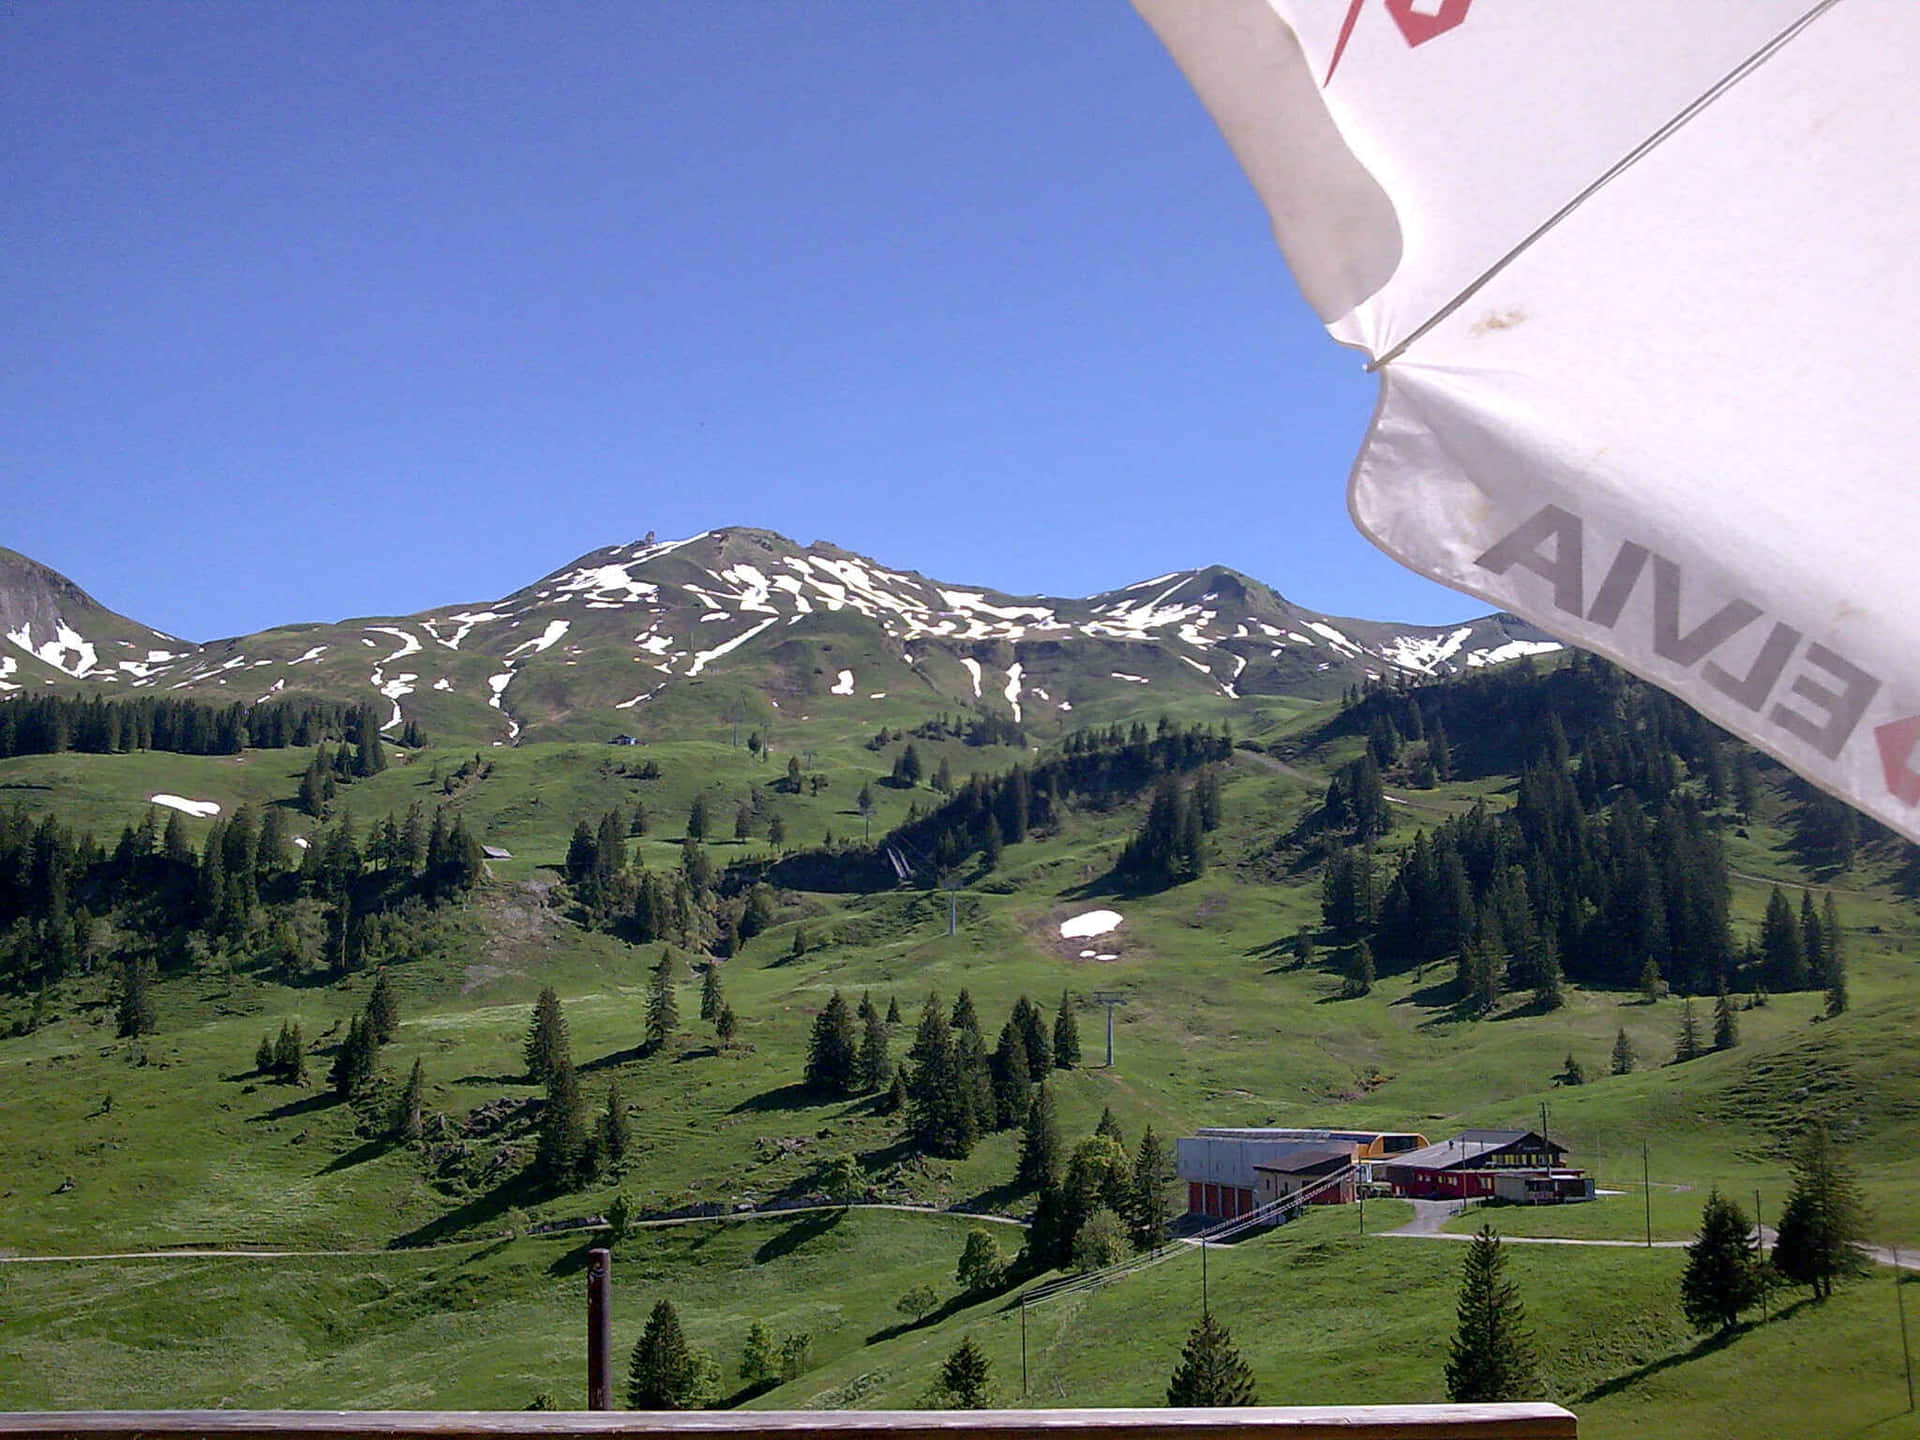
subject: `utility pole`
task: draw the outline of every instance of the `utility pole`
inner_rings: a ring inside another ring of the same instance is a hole
[[[1028,1393],[1027,1324],[1027,1300],[1023,1294],[1020,1306],[1021,1360],[1022,1374],[1022,1396],[1025,1397]]]
[[[1090,998],[1092,1002],[1106,1007],[1106,1068],[1111,1070],[1114,1064],[1113,1051],[1114,1019],[1113,1014],[1115,1007],[1127,1005],[1128,1001],[1125,997],[1113,992],[1092,992]]]
[[[588,1256],[588,1410],[611,1410],[611,1340],[610,1285],[611,1252],[607,1249],[591,1249]]]
[[[1893,1248],[1895,1294],[1898,1309],[1908,1400],[1908,1412],[1912,1413],[1915,1408],[1915,1390],[1912,1359],[1905,1314],[1900,1255],[1898,1248]]]
[[[1763,1324],[1768,1317],[1770,1285],[1767,1280],[1767,1273],[1765,1269],[1765,1253],[1764,1230],[1761,1214],[1761,1192],[1757,1186],[1754,1191],[1755,1211],[1755,1241],[1761,1266],[1761,1283],[1760,1287],[1763,1311]]]
[[[1645,1242],[1647,1248],[1651,1248],[1651,1197],[1648,1143],[1643,1136],[1642,1148],[1643,1152],[1643,1193],[1645,1208]]]
[[[1208,1295],[1207,1252],[1208,1248],[1207,1239],[1203,1235],[1200,1242],[1202,1257],[1202,1280],[1203,1320],[1209,1312]]]

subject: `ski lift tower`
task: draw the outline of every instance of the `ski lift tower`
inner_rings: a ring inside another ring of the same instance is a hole
[[[1090,999],[1093,1003],[1103,1005],[1106,1009],[1106,1066],[1109,1070],[1113,1068],[1114,1009],[1118,1006],[1125,1006],[1130,1002],[1124,997],[1116,992],[1092,992]]]
[[[964,886],[964,882],[957,871],[948,871],[941,877],[940,885],[949,895],[949,937],[955,936],[957,929],[957,895]]]

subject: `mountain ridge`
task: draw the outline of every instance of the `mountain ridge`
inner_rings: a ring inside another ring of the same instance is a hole
[[[533,726],[546,736],[644,724],[632,712],[695,684],[730,683],[766,717],[791,706],[916,695],[938,703],[1002,710],[1021,724],[1062,724],[1077,709],[1141,689],[1237,701],[1255,695],[1324,695],[1386,674],[1428,678],[1560,647],[1529,624],[1499,613],[1449,626],[1417,626],[1320,614],[1297,605],[1258,579],[1220,564],[1170,572],[1081,598],[1013,594],[897,569],[824,540],[804,546],[769,529],[724,527],[662,542],[652,537],[596,549],[495,600],[433,606],[410,615],[294,623],[196,646],[103,608],[67,577],[20,556],[0,566],[1,694],[45,687],[107,694],[159,689],[263,702],[282,694],[378,701],[390,731],[413,719],[441,734],[511,744]]]

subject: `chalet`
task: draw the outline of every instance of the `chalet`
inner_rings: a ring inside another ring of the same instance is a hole
[[[1425,1136],[1408,1133],[1306,1128],[1252,1128],[1206,1127],[1176,1142],[1176,1174],[1187,1184],[1189,1214],[1210,1219],[1230,1219],[1245,1215],[1268,1200],[1279,1198],[1282,1177],[1300,1175],[1292,1166],[1324,1163],[1328,1149],[1337,1150],[1346,1158],[1336,1170],[1419,1149],[1427,1144]],[[1269,1193],[1264,1199],[1258,1166],[1273,1168],[1274,1178],[1265,1183]],[[1324,1178],[1322,1173],[1305,1179]],[[1345,1198],[1352,1198],[1350,1185]]]
[[[1576,1169],[1548,1169],[1537,1171],[1494,1171],[1494,1199],[1517,1204],[1552,1204],[1594,1200],[1596,1187],[1590,1174]]]
[[[1388,1184],[1396,1196],[1429,1199],[1468,1199],[1495,1195],[1495,1178],[1504,1173],[1550,1173],[1558,1170],[1567,1150],[1536,1132],[1524,1130],[1467,1130],[1450,1140],[1398,1155],[1373,1167],[1375,1178]],[[1560,1171],[1571,1176],[1581,1172]]]

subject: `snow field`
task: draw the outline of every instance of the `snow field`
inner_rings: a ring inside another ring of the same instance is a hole
[[[170,794],[162,794],[150,795],[150,803],[182,812],[200,818],[208,818],[220,814],[222,807],[218,802],[194,800]]]
[[[1123,923],[1123,917],[1119,912],[1103,909],[1081,913],[1060,923],[1059,932],[1063,938],[1076,939],[1090,938],[1109,933]]]

